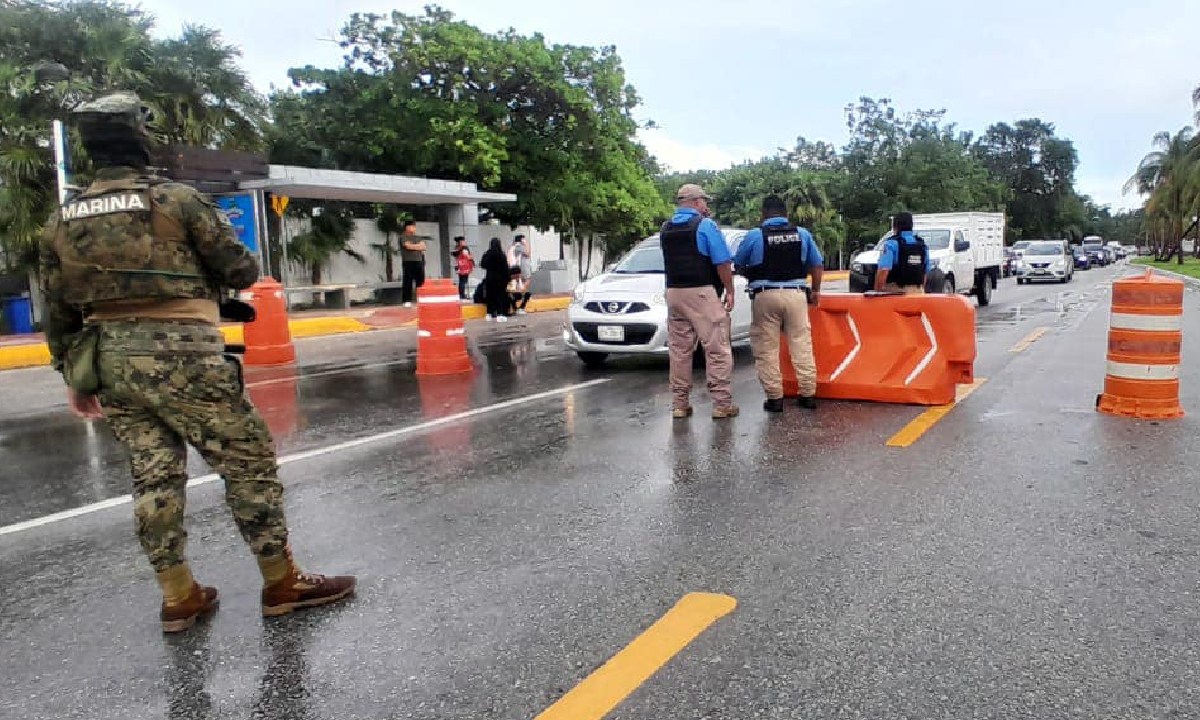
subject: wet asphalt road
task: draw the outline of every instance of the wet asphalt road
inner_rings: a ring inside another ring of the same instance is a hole
[[[883,442],[921,412],[919,408],[824,402],[818,412],[765,417],[748,352],[739,352],[735,391],[745,413],[733,422],[712,423],[700,382],[695,419],[672,423],[662,361],[621,362],[602,372],[585,371],[555,337],[562,316],[533,316],[507,326],[471,326],[480,368],[471,380],[419,380],[413,376],[409,331],[300,342],[299,372],[256,371],[247,380],[279,438],[295,552],[314,571],[359,573],[360,596],[347,606],[267,622],[257,616],[258,574],[224,509],[219,482],[204,483],[189,492],[190,555],[199,579],[222,588],[222,609],[212,621],[184,637],[163,639],[156,624],[157,588],[134,540],[127,503],[0,536],[0,718],[532,718],[604,663],[688,592],[716,592],[737,598],[737,609],[698,637],[607,717],[617,718],[1198,718],[1197,500],[1194,414],[1173,423],[1131,422],[1100,416],[1092,408],[1103,379],[1110,269],[1080,273],[1072,285],[1019,287],[1007,280],[978,316],[980,389],[909,449],[887,448]],[[36,370],[0,373],[0,527],[125,495],[129,477],[106,431],[65,418],[52,373]],[[1184,406],[1200,407],[1186,361],[1200,350],[1190,291],[1185,336]],[[405,428],[412,431],[348,448],[347,441]],[[1022,353],[1010,349],[1039,327],[1047,333]]]

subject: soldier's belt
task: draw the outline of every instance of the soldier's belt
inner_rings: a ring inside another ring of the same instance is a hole
[[[141,322],[109,322],[99,323],[101,336],[100,346],[102,351],[132,354],[221,354],[225,347],[224,338],[217,327],[200,323],[194,324],[182,322]]]

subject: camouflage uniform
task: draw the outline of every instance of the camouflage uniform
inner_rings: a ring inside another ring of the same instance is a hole
[[[190,187],[140,175],[130,168],[101,169],[94,184],[52,216],[40,247],[40,277],[46,304],[46,335],[56,369],[63,371],[64,356],[73,337],[85,328],[97,334],[95,373],[100,383],[99,395],[112,431],[130,454],[137,535],[154,568],[161,572],[185,562],[186,533],[183,523],[186,481],[186,445],[190,443],[225,480],[227,502],[244,539],[258,556],[281,556],[286,552],[288,538],[274,448],[266,424],[245,397],[238,364],[223,355],[223,338],[215,322],[202,319],[166,320],[135,317],[95,320],[94,309],[122,302],[212,301],[214,309],[223,289],[246,289],[258,279],[257,261],[238,240],[226,217],[211,201]]]

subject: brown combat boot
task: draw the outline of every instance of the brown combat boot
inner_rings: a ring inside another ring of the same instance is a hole
[[[216,588],[193,583],[192,591],[185,600],[177,603],[169,603],[164,601],[160,615],[163,633],[176,633],[185,631],[191,628],[199,618],[213,613],[219,607],[219,594]]]
[[[260,565],[264,571],[264,578],[272,575],[270,565],[277,563],[286,563],[286,570],[281,579],[274,582],[265,581],[262,593],[262,610],[265,617],[286,615],[296,610],[321,606],[336,602],[353,595],[357,579],[352,576],[327,576],[301,572],[292,561],[289,550],[282,558],[270,559],[260,558]]]

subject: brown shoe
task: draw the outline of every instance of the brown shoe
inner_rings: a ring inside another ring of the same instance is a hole
[[[321,606],[339,601],[354,594],[357,579],[352,576],[326,576],[300,572],[294,569],[282,580],[272,585],[264,587],[262,594],[262,610],[265,617],[286,615],[296,610]]]
[[[672,411],[672,417],[675,419],[683,419],[691,417],[693,414],[693,408],[689,406],[685,408],[674,408]]]
[[[737,405],[732,405],[725,408],[714,408],[712,415],[712,419],[727,419],[736,417],[740,414],[740,410]]]
[[[160,615],[163,633],[176,633],[185,631],[194,626],[198,618],[208,615],[215,611],[219,605],[219,594],[216,588],[194,584],[192,592],[186,600],[180,603],[171,605],[163,604]]]

